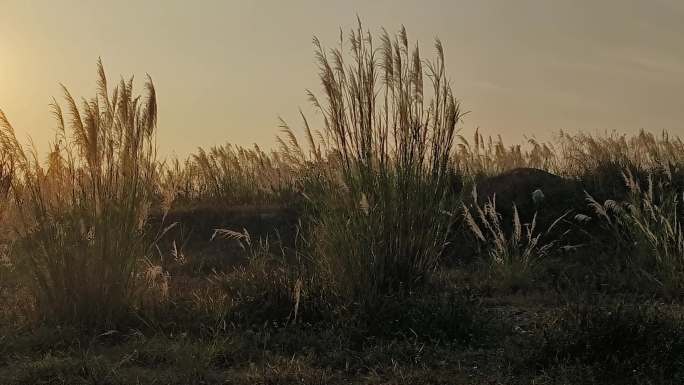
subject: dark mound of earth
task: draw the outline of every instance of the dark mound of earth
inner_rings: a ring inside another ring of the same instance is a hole
[[[475,198],[469,191],[464,191],[464,204],[476,218],[474,208],[476,202],[482,209],[489,200],[495,201],[497,211],[500,216],[500,222],[504,232],[510,237],[513,228],[514,204],[517,209],[520,220],[523,224],[531,223],[536,214],[535,234],[546,232],[554,222],[563,217],[548,235],[548,240],[562,238],[562,243],[566,245],[582,243],[586,241],[585,233],[577,231],[573,218],[578,213],[588,213],[584,190],[578,181],[562,177],[539,169],[529,168],[516,168],[498,175],[484,178],[475,184],[476,194]],[[448,260],[466,262],[476,258],[481,252],[474,243],[466,223],[460,222],[453,234],[446,254]]]
[[[274,205],[250,205],[230,206],[204,204],[196,206],[172,209],[165,217],[160,214],[152,215],[149,225],[152,229],[163,229],[168,226],[173,225],[158,241],[157,245],[163,254],[169,256],[174,245],[191,259],[191,268],[200,273],[213,270],[224,270],[244,261],[249,251],[242,248],[238,240],[219,237],[212,239],[216,229],[226,229],[242,233],[246,231],[251,239],[252,245],[258,250],[258,241],[268,239],[269,248],[277,254],[282,252],[282,248],[294,248],[299,220],[299,214],[291,208]]]
[[[539,169],[529,168],[517,168],[495,176],[486,178],[476,184],[477,198],[478,203],[481,207],[490,199],[495,199],[497,210],[502,216],[504,223],[512,221],[513,205],[515,205],[523,222],[531,221],[536,211],[538,226],[548,226],[569,210],[582,210],[586,206],[584,193],[580,184],[575,181]]]

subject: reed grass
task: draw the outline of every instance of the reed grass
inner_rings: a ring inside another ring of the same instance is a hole
[[[536,212],[530,223],[522,223],[517,208],[513,203],[512,225],[509,232],[503,223],[496,207],[496,196],[492,197],[481,206],[477,201],[477,193],[474,189],[473,194],[475,204],[472,209],[463,204],[463,212],[465,227],[474,237],[486,267],[494,275],[497,280],[505,286],[514,287],[520,287],[530,283],[541,262],[555,251],[560,249],[563,236],[568,233],[554,233],[568,213],[563,215],[558,218],[545,229],[537,229]]]
[[[666,173],[664,177],[658,178],[650,173],[645,185],[626,169],[623,175],[629,193],[628,198],[622,202],[608,200],[601,204],[589,195],[587,199],[595,214],[612,235],[612,243],[619,253],[628,257],[622,262],[634,272],[643,277],[666,295],[681,296],[684,292],[684,235],[681,222],[681,194],[672,184],[672,174]]]
[[[292,159],[286,159],[277,151],[266,152],[257,146],[247,148],[227,144],[222,146],[215,146],[205,151],[201,148],[182,163],[176,159],[165,169],[165,179],[168,185],[174,188],[178,203],[210,202],[228,205],[275,204],[286,204],[296,198],[297,181],[299,165],[294,163]]]
[[[524,144],[506,145],[500,137],[485,137],[476,129],[470,142],[465,135],[459,135],[456,154],[453,158],[456,167],[462,175],[470,176],[476,179],[499,174],[515,168],[526,167],[536,168],[580,181],[588,192],[603,199],[616,198],[625,198],[626,191],[622,174],[625,169],[640,177],[665,170],[680,172],[684,155],[684,143],[678,136],[672,136],[666,131],[656,134],[642,130],[636,134],[632,135],[609,132],[597,135],[559,131],[551,141],[545,143],[529,137]]]
[[[57,125],[55,143],[46,167],[40,162],[35,149],[26,149],[20,144],[8,119],[0,114],[0,133],[2,152],[10,156],[17,171],[12,187],[17,215],[14,231],[17,240],[13,252],[13,259],[24,271],[38,305],[40,316],[49,321],[108,328],[114,326],[135,307],[138,292],[139,263],[148,251],[150,239],[145,227],[157,174],[155,131],[157,120],[156,94],[151,78],[146,78],[144,99],[134,95],[133,79],[119,81],[110,94],[102,62],[98,62],[97,95],[79,103],[64,86],[65,109],[55,101],[52,106]]]
[[[324,179],[319,194],[310,196],[315,210],[314,226],[311,233],[313,249],[320,271],[344,297],[370,301],[386,294],[413,290],[421,287],[437,267],[452,219],[443,213],[453,204],[449,193],[452,182],[452,147],[462,114],[459,103],[454,97],[446,75],[442,44],[437,40],[435,44],[436,58],[432,61],[423,61],[417,46],[410,46],[405,28],[392,37],[386,32],[381,33],[379,48],[375,47],[372,35],[360,25],[348,35],[349,51],[344,51],[345,39],[340,35],[340,48],[326,50],[318,39],[313,39],[322,87],[322,99],[309,90],[310,100],[323,117],[323,129],[314,133],[305,121],[311,161],[326,165],[320,169]],[[305,153],[285,124],[285,132],[297,154]],[[429,79],[429,98],[424,91],[424,82]]]

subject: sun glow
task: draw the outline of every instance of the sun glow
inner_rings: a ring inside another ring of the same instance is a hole
[[[11,64],[13,61],[13,56],[8,43],[0,38],[0,97],[5,96],[5,92],[9,81],[10,81],[9,75]]]

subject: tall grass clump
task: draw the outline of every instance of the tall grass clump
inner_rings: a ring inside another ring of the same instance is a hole
[[[668,172],[659,178],[650,173],[645,184],[635,177],[627,170],[622,174],[629,193],[625,201],[607,200],[602,204],[589,195],[587,199],[591,208],[612,237],[613,243],[621,255],[626,255],[627,259],[623,263],[632,271],[645,278],[666,294],[681,296],[684,292],[684,235],[681,222],[681,202],[682,196],[673,185],[672,174]]]
[[[386,294],[411,291],[424,284],[436,266],[445,244],[452,218],[442,212],[451,208],[453,196],[449,193],[453,177],[451,157],[454,138],[462,114],[459,103],[454,97],[446,75],[442,44],[436,40],[436,60],[428,62],[423,60],[417,46],[411,47],[404,28],[394,38],[384,31],[381,35],[379,47],[375,47],[372,35],[360,25],[348,35],[349,57],[344,50],[344,38],[340,35],[340,47],[327,51],[316,38],[314,43],[323,91],[323,99],[309,92],[310,100],[323,117],[323,129],[316,144],[307,123],[307,134],[314,158],[325,157],[325,170],[328,185],[323,194],[310,197],[316,207],[316,218],[312,234],[312,244],[321,271],[340,293],[351,298],[370,301]],[[425,79],[429,79],[429,90],[424,90]]]
[[[27,275],[40,315],[47,320],[96,327],[112,327],[134,307],[137,293],[138,264],[148,251],[150,238],[145,229],[156,172],[155,132],[157,120],[157,109],[155,89],[149,76],[144,87],[146,94],[143,98],[134,95],[133,80],[121,81],[110,94],[103,66],[98,62],[98,88],[96,96],[79,104],[64,86],[65,110],[56,102],[52,105],[57,124],[56,140],[46,166],[42,165],[35,150],[25,150],[18,141],[13,128],[4,115],[0,115],[0,142],[3,151],[12,155],[18,173],[12,189],[16,200],[17,222],[14,229],[17,240],[12,257]]]

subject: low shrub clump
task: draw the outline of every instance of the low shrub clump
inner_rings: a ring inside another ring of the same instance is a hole
[[[477,201],[477,195],[474,190],[473,197],[475,203],[472,209],[464,205],[463,211],[466,230],[473,234],[477,246],[478,254],[482,257],[485,267],[502,286],[513,289],[529,286],[544,259],[560,248],[563,234],[554,233],[559,224],[566,215],[559,217],[545,230],[537,229],[536,213],[533,217],[531,223],[523,224],[515,204],[513,204],[512,227],[502,223],[501,217],[496,208],[496,197],[491,198],[481,206]]]
[[[272,253],[267,241],[260,241],[254,245],[248,231],[240,232],[223,229],[218,229],[215,235],[235,239],[247,251],[248,259],[244,265],[236,267],[232,272],[216,273],[210,278],[211,283],[215,286],[226,296],[230,303],[228,318],[234,322],[245,325],[261,325],[265,323],[282,324],[296,323],[298,318],[301,304],[306,296],[304,281],[307,275],[301,263],[294,263],[290,264],[284,254],[277,256]]]

